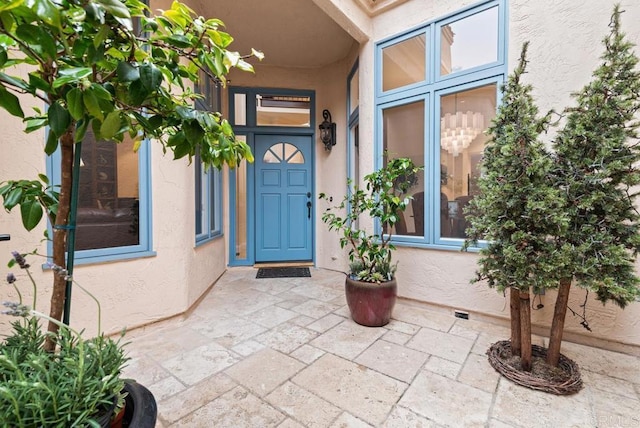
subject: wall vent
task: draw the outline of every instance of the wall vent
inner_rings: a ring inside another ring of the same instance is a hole
[[[469,318],[469,313],[464,311],[456,310],[454,312],[454,316],[457,318],[468,320]]]

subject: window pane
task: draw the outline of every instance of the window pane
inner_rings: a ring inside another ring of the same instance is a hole
[[[359,183],[360,172],[359,165],[360,161],[359,148],[359,124],[356,124],[350,128],[351,159],[350,174],[349,178],[352,180],[352,188]],[[359,228],[359,219],[352,225],[355,229]]]
[[[351,179],[356,183],[358,182],[360,174],[359,169],[359,124],[357,124],[350,129],[350,136],[352,147],[352,175]]]
[[[247,125],[246,102],[246,94],[234,94],[234,125]]]
[[[284,147],[284,158],[287,163],[296,164],[304,164],[304,157],[300,151],[296,147],[291,144],[285,142]]]
[[[135,245],[139,245],[139,174],[138,155],[133,149],[133,141],[127,138],[122,144],[109,141],[96,141],[93,134],[89,129],[83,142],[79,182],[79,195],[77,219],[76,250],[96,249]]]
[[[278,144],[271,146],[265,153],[263,157],[263,163],[280,163],[282,158],[282,144],[278,142]]]
[[[383,146],[390,158],[405,157],[411,158],[414,163],[419,166],[424,164],[425,112],[425,101],[420,101],[383,110]],[[424,180],[420,173],[417,177],[409,177],[412,184],[407,194],[414,198],[405,212],[398,215],[400,219],[395,226],[394,234],[405,235],[424,236]]]
[[[349,103],[350,109],[349,114],[353,113],[359,105],[359,71],[360,70],[356,69],[349,83],[349,98],[350,96]]]
[[[482,87],[447,95],[441,97],[440,126],[440,188],[440,233],[442,237],[464,238],[467,225],[464,209],[472,198],[478,193],[477,182],[480,175],[480,163],[485,145],[488,139],[484,132],[496,113],[496,104],[497,84],[491,84]]]
[[[205,190],[203,186],[203,166],[200,160],[199,156],[196,156],[195,163],[195,180],[196,182],[195,187],[196,191],[195,200],[195,228],[196,236],[203,234],[203,225],[205,221],[204,214],[205,216],[203,201],[203,197]]]
[[[495,7],[445,25],[441,27],[441,46],[440,75],[445,75],[467,69],[497,61],[498,57],[498,8]]]
[[[383,60],[383,91],[386,91],[426,80],[425,69],[426,47],[426,38],[424,34],[421,34],[388,47],[382,50]]]
[[[235,243],[235,253],[236,259],[247,259],[247,172],[246,161],[243,159],[235,169],[236,192],[235,199],[235,226],[236,230]],[[246,136],[237,135],[236,139],[246,142]]]
[[[208,190],[209,205],[209,231],[211,235],[218,231],[217,223],[218,223],[217,213],[216,208],[217,210],[217,197],[218,199],[216,182],[219,178],[219,174],[218,170],[211,168],[207,171],[208,183],[209,192]]]
[[[277,126],[306,127],[310,127],[310,97],[306,96],[265,95],[258,94],[256,97],[257,121],[257,126]]]

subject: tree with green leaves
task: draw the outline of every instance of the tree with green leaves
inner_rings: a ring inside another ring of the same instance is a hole
[[[502,102],[495,118],[488,131],[491,137],[484,151],[482,166],[483,172],[478,182],[481,192],[470,202],[467,213],[470,224],[465,248],[481,240],[487,240],[488,244],[480,250],[479,268],[475,281],[487,280],[489,286],[502,291],[509,289],[511,316],[511,340],[512,354],[521,356],[522,368],[527,372],[531,367],[531,334],[530,289],[534,287],[543,289],[556,286],[559,280],[558,271],[565,261],[562,250],[558,252],[556,242],[549,237],[560,235],[567,226],[568,220],[562,209],[561,191],[556,187],[551,174],[553,163],[552,157],[539,139],[540,133],[548,127],[551,112],[538,118],[538,110],[531,94],[532,86],[522,81],[527,65],[526,55],[528,44],[524,44],[518,65],[502,87]]]
[[[557,159],[555,171],[557,186],[562,192],[565,203],[561,209],[570,219],[568,227],[561,236],[561,242],[572,249],[571,257],[563,267],[552,327],[547,362],[556,367],[558,363],[568,299],[572,282],[596,293],[598,299],[604,303],[611,300],[622,308],[640,296],[640,284],[634,264],[640,245],[640,215],[635,205],[638,190],[633,188],[640,183],[640,144],[638,132],[639,124],[636,115],[640,109],[640,72],[637,68],[638,60],[630,43],[620,28],[620,16],[622,12],[617,4],[611,17],[610,32],[603,41],[605,48],[601,64],[594,72],[592,81],[574,96],[578,105],[566,110],[566,122],[553,144]]]
[[[97,140],[120,142],[127,136],[134,139],[136,148],[143,139],[157,140],[177,158],[193,157],[197,152],[206,166],[221,167],[224,163],[234,168],[243,158],[253,161],[249,146],[236,139],[229,123],[218,113],[198,111],[192,106],[196,95],[186,81],[197,82],[199,73],[203,71],[218,83],[224,84],[226,76],[232,67],[252,71],[248,56],[263,57],[255,50],[246,57],[227,49],[234,38],[220,29],[223,25],[218,19],[205,19],[177,0],[170,8],[155,15],[140,0],[1,0],[0,5],[0,106],[13,115],[24,119],[26,133],[48,126],[45,152],[50,155],[59,148],[61,156],[61,183],[54,193],[47,193],[48,181],[43,185],[38,181],[12,181],[0,187],[6,210],[20,205],[24,225],[28,230],[36,226],[46,210],[53,227],[53,264],[64,267],[71,202],[74,171],[74,156],[87,131],[91,129]],[[65,296],[65,278],[56,275],[51,300],[51,318],[61,320]],[[19,95],[33,96],[47,106],[46,110],[24,111]],[[49,331],[57,331],[57,325],[50,322]],[[19,74],[26,70],[28,75]]]
[[[557,367],[560,360],[560,351],[569,296],[572,283],[596,293],[598,299],[604,303],[611,300],[622,308],[640,296],[640,282],[634,264],[640,245],[640,215],[635,205],[640,177],[640,146],[637,115],[640,110],[640,73],[632,46],[620,29],[620,7],[616,5],[611,20],[611,32],[604,40],[605,52],[591,82],[575,95],[577,106],[566,109],[565,123],[553,143],[554,154],[549,154],[537,140],[538,134],[548,123],[549,115],[539,120],[530,92],[530,86],[521,84],[520,79],[524,71],[526,44],[518,67],[503,88],[503,103],[489,131],[493,138],[485,150],[483,164],[484,175],[479,180],[482,193],[471,202],[469,212],[471,225],[465,247],[481,239],[488,239],[487,247],[482,248],[476,280],[487,279],[490,286],[502,290],[510,288],[512,334],[511,339],[513,354],[521,353],[523,369],[527,370],[531,349],[530,341],[529,294],[531,288],[558,290],[547,353],[547,364]]]

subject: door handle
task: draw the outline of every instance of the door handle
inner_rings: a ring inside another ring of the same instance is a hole
[[[311,216],[311,208],[312,204],[311,201],[308,201],[306,205],[307,205],[308,211],[308,217],[310,220]]]

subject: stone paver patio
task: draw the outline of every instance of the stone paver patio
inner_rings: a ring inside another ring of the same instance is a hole
[[[417,427],[640,427],[640,358],[565,342],[562,352],[581,366],[585,388],[575,396],[559,397],[522,388],[499,376],[489,365],[485,353],[490,343],[510,337],[508,328],[471,320],[462,320],[400,300],[395,308],[393,321],[383,328],[368,328],[357,325],[350,319],[343,291],[343,274],[312,268],[312,278],[256,279],[253,268],[234,268],[228,270],[186,319],[165,322],[130,334],[129,353],[132,359],[125,373],[149,387],[157,399],[159,415],[157,427],[281,427],[381,427],[394,428]],[[535,343],[544,344],[541,337]]]

